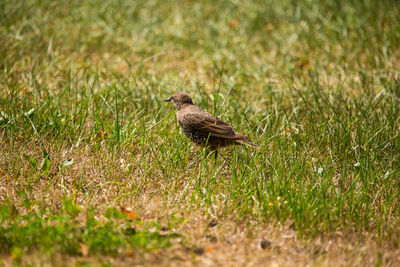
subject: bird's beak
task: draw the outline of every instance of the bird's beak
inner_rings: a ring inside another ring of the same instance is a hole
[[[163,102],[167,102],[171,101],[171,97],[168,98],[163,101]]]

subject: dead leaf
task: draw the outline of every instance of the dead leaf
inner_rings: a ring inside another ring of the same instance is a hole
[[[205,253],[213,252],[214,250],[214,248],[210,247],[206,247],[204,248],[197,248],[193,249],[193,252],[198,255],[203,255]]]
[[[217,220],[213,219],[209,222],[208,226],[210,227],[214,227],[218,224]]]
[[[269,248],[270,248],[272,244],[271,241],[264,239],[260,241],[260,248],[264,250],[264,249]]]
[[[120,206],[121,212],[126,215],[132,220],[134,220],[136,216],[135,215],[135,214],[131,208],[129,207]]]
[[[125,253],[125,256],[128,257],[134,257],[134,253],[131,251],[129,251]]]
[[[198,255],[203,255],[204,253],[204,248],[196,248],[192,250],[194,251],[193,252]]]
[[[204,252],[206,253],[215,251],[214,250],[214,248],[212,247],[208,247],[204,248]]]
[[[88,256],[89,250],[88,245],[87,247],[84,243],[80,243],[80,251],[83,257],[84,255],[84,257]]]
[[[235,19],[231,20],[230,25],[232,27],[235,29],[239,26],[239,21],[236,17]]]

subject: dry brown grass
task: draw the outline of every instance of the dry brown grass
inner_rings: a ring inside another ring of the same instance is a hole
[[[77,257],[61,251],[47,256],[33,248],[20,247],[25,254],[17,258],[8,246],[0,259],[0,266],[25,265],[93,265],[234,266],[400,266],[399,229],[399,127],[398,119],[400,63],[398,5],[392,1],[273,1],[221,2],[165,1],[30,1],[5,1],[0,7],[0,54],[4,60],[0,62],[0,152],[0,204],[11,203],[21,216],[40,207],[55,213],[60,212],[66,197],[81,208],[76,220],[77,227],[85,224],[87,211],[94,207],[97,220],[103,221],[108,208],[130,207],[144,224],[154,221],[166,227],[162,233],[177,233],[181,237],[172,239],[172,246],[155,250],[120,251],[118,255],[91,254]],[[209,163],[188,168],[186,164],[196,156],[179,132],[171,109],[160,102],[169,94],[183,90],[188,91],[202,108],[219,116],[256,140],[261,148],[259,152],[227,149],[216,167]],[[41,164],[43,149],[51,156],[50,172],[41,176],[22,155],[27,154]],[[61,173],[60,164],[71,158],[75,162]],[[34,204],[28,210],[21,190]],[[32,118],[23,114],[33,108]],[[263,239],[267,245],[263,250],[259,245]],[[35,124],[39,133],[31,129]]]
[[[165,198],[159,197],[164,195],[162,182],[142,182],[140,174],[142,170],[125,175],[126,168],[120,163],[127,160],[128,154],[120,153],[112,159],[103,151],[93,152],[90,148],[82,149],[73,149],[66,147],[58,152],[51,148],[51,144],[44,145],[16,146],[17,151],[10,152],[8,145],[3,140],[1,144],[2,152],[0,162],[2,162],[0,191],[2,199],[11,199],[22,214],[21,199],[16,192],[19,188],[23,188],[30,172],[30,166],[17,156],[26,153],[35,158],[41,155],[37,152],[45,148],[52,154],[52,163],[61,162],[67,158],[74,158],[76,163],[61,178],[48,183],[52,176],[39,178],[32,182],[35,194],[31,198],[43,201],[52,210],[57,210],[65,194],[74,197],[83,210],[93,206],[97,207],[98,217],[101,221],[105,207],[122,205],[134,208],[137,217],[144,221],[156,221],[166,226],[173,216],[177,222],[171,229],[164,229],[165,233],[173,232],[181,235],[170,248],[151,252],[139,251],[125,252],[117,257],[96,256],[74,257],[63,254],[41,255],[34,251],[28,253],[22,260],[23,265],[36,265],[51,266],[61,264],[71,266],[89,263],[95,266],[107,263],[113,265],[127,266],[136,265],[178,266],[368,266],[381,261],[382,266],[393,266],[400,261],[400,249],[389,241],[379,240],[374,233],[337,232],[320,235],[311,240],[298,237],[297,232],[291,228],[289,223],[283,225],[278,223],[262,223],[250,218],[240,218],[235,214],[225,214],[219,202],[210,207],[193,209],[193,206],[182,200],[178,192]],[[11,255],[2,255],[3,266],[13,266],[13,260]],[[133,184],[142,186],[140,195],[132,193]],[[77,193],[77,181],[80,181],[82,190]],[[86,217],[82,215],[82,223]],[[263,240],[264,248],[260,245]],[[57,170],[52,168],[53,173]]]

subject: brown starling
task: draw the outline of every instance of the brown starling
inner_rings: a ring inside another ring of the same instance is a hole
[[[191,97],[187,93],[179,92],[164,100],[164,102],[171,101],[177,109],[177,119],[185,134],[192,141],[198,145],[207,145],[210,149],[215,151],[215,157],[217,157],[217,148],[237,144],[243,144],[258,148],[258,146],[248,140],[248,137],[234,131],[232,127],[227,123],[215,117],[193,104]]]

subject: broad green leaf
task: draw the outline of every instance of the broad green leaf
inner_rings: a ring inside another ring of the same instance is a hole
[[[23,155],[24,159],[28,161],[32,166],[36,171],[37,169],[37,165],[36,160],[29,156],[30,155],[24,154]]]
[[[43,149],[42,154],[44,159],[43,160],[41,166],[41,170],[40,168],[41,175],[45,175],[49,172],[51,164],[49,154],[44,150]]]

